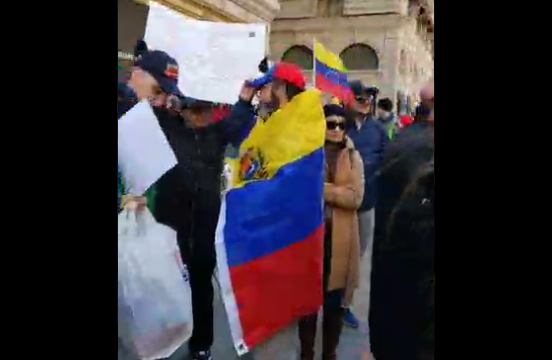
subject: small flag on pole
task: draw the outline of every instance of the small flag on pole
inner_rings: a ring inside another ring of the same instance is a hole
[[[324,92],[329,93],[346,104],[350,104],[355,100],[352,92],[348,84],[346,72],[347,72],[339,56],[325,49],[322,44],[315,40],[315,49],[314,53],[315,57],[315,87]]]

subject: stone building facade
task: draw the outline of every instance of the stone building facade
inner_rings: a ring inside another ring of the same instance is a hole
[[[155,0],[159,3],[173,9],[187,17],[195,19],[222,22],[249,23],[265,23],[270,24],[280,9],[279,0]],[[137,39],[143,38],[147,19],[149,0],[118,0],[118,40],[119,76],[123,76],[126,68],[131,65],[133,49]]]
[[[433,76],[434,67],[433,44],[433,0],[281,0],[281,10],[271,26],[270,47],[270,55],[275,60],[284,60],[294,62],[306,69],[307,78],[312,78],[313,55],[312,50],[314,37],[329,50],[340,55],[351,79],[359,79],[370,85],[374,85],[381,89],[381,96],[394,99],[401,113],[407,112],[412,105],[417,102],[419,89],[424,82]]]

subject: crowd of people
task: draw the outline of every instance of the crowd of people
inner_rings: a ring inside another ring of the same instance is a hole
[[[324,301],[322,315],[322,360],[335,360],[343,326],[358,327],[361,319],[368,319],[373,357],[378,360],[428,360],[434,358],[434,91],[433,82],[423,88],[414,121],[402,121],[393,112],[393,102],[386,98],[377,100],[378,90],[359,81],[351,81],[349,85],[356,102],[345,105],[329,101],[323,108],[326,119],[326,179],[324,193],[325,234],[324,239]],[[237,146],[240,136],[306,90],[306,82],[301,69],[292,64],[278,63],[288,69],[279,76],[265,76],[245,83],[229,114],[219,121],[214,121],[209,103],[187,97],[178,89],[178,65],[174,58],[159,50],[152,51],[141,41],[137,47],[136,60],[128,82],[118,86],[118,118],[137,102],[148,99],[179,163],[164,175],[141,197],[126,196],[119,175],[118,212],[131,201],[141,208],[148,207],[157,221],[175,229],[183,261],[188,265],[192,293],[193,333],[188,344],[192,360],[212,360],[214,290],[212,281],[216,265],[215,234],[221,203],[224,157],[229,147]],[[318,315],[314,313],[297,319],[300,360],[314,360]],[[356,314],[350,306],[360,278],[370,279],[369,314]],[[119,360],[137,359],[125,338],[124,324],[119,324]],[[369,273],[360,273],[360,264],[363,257],[369,263]]]

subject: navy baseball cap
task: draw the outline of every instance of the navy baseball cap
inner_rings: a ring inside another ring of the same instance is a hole
[[[144,53],[136,60],[134,65],[152,75],[159,84],[161,89],[168,94],[180,97],[184,97],[184,96],[178,87],[179,67],[175,59],[170,56],[165,52],[158,50],[151,51],[148,51]]]
[[[379,89],[375,87],[368,87],[363,84],[362,81],[358,80],[354,80],[350,82],[349,81],[349,86],[356,97],[360,97],[367,96],[367,95],[371,98],[376,98],[379,92]]]
[[[335,104],[324,105],[324,111],[325,117],[333,116],[346,117],[346,113],[345,109],[342,106]]]

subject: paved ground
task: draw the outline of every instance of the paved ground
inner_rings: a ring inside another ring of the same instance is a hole
[[[371,360],[369,348],[367,325],[368,292],[366,284],[367,277],[366,260],[363,260],[361,268],[361,283],[360,287],[355,294],[354,305],[354,312],[363,323],[361,329],[353,329],[345,328],[341,339],[338,356],[338,360]],[[215,343],[213,349],[213,354],[214,360],[235,360],[235,352],[232,346],[230,333],[223,307],[221,303],[220,297],[217,292],[215,299]],[[183,360],[188,358],[187,355],[186,346],[184,346],[172,356],[169,360]],[[244,356],[242,360],[247,360],[251,357]],[[320,349],[320,338],[317,341]],[[293,359],[277,359],[280,360],[295,360]]]

